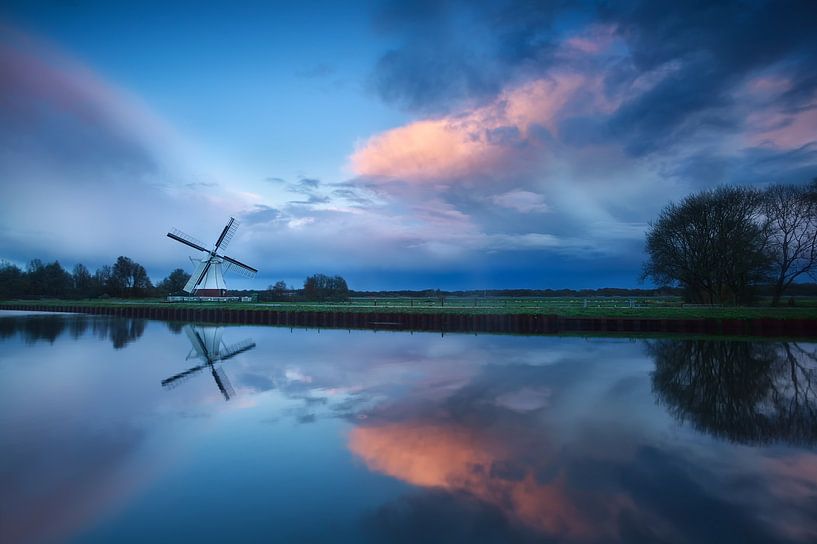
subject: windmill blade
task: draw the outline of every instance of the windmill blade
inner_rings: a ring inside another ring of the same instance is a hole
[[[184,327],[185,333],[199,357],[203,357],[209,361],[210,357],[204,339],[192,326],[188,325]]]
[[[233,269],[240,274],[250,278],[254,277],[258,270],[235,259],[225,256],[221,256],[222,259],[232,265],[229,269]]]
[[[240,222],[231,217],[230,216],[230,220],[224,228],[215,245],[215,250],[218,250],[220,248],[226,248],[234,235]]]
[[[174,228],[172,231],[167,233],[167,237],[194,248],[198,250],[207,252],[208,250],[204,248],[202,243],[193,237],[186,234],[179,230]]]
[[[192,293],[195,288],[200,282],[205,275],[210,264],[209,260],[203,260],[198,262],[199,263],[185,286],[182,290],[188,293]]]
[[[231,396],[235,396],[234,390],[226,375],[221,368],[216,369],[214,366],[211,366],[212,374],[215,381],[221,392],[226,400],[230,400]]]
[[[221,353],[219,359],[222,361],[229,359],[241,353],[248,351],[252,349],[256,346],[255,342],[250,339],[246,339],[246,340],[239,342],[228,347]]]
[[[180,384],[183,379],[187,378],[203,369],[209,365],[204,364],[189,369],[170,377],[166,379],[161,382],[162,386],[165,387],[172,388]]]

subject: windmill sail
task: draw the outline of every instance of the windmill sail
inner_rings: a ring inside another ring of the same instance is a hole
[[[231,217],[230,220],[225,227],[222,232],[216,243],[215,248],[218,249],[225,249],[228,245],[235,233],[238,227],[239,223],[238,221]]]
[[[183,329],[198,357],[202,357],[209,360],[207,348],[204,341],[201,336],[197,331],[196,328],[190,325],[186,325]]]
[[[193,237],[188,235],[183,232],[179,230],[174,228],[166,235],[169,237],[182,243],[201,251],[208,251],[203,246],[204,244]]]
[[[205,260],[200,260],[194,272],[183,289],[185,292],[192,293],[195,287],[200,281],[206,272],[206,269],[209,265],[209,261]]]
[[[209,365],[204,364],[189,369],[161,381],[162,387],[169,387],[171,388],[177,386],[180,382],[180,381],[193,375]]]
[[[251,340],[248,339],[241,342],[239,342],[228,347],[223,350],[220,355],[220,360],[223,361],[228,359],[243,352],[247,351],[255,347],[257,345]]]
[[[225,400],[229,400],[235,393],[233,388],[222,368],[218,368],[212,367],[211,371],[214,379]]]
[[[254,277],[258,270],[245,264],[237,260],[227,256],[223,256],[222,259],[230,264],[230,269],[235,269],[235,271],[247,277]]]

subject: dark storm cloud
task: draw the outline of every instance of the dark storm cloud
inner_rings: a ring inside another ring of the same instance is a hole
[[[504,543],[543,542],[542,536],[510,522],[499,509],[465,493],[450,493],[439,491],[429,491],[404,496],[382,506],[363,520],[364,529],[370,538],[377,542],[410,543],[420,542],[429,543],[467,542]]]
[[[264,205],[256,205],[250,212],[246,213],[242,216],[242,221],[248,224],[255,224],[271,222],[281,218],[282,216],[281,212],[277,209]]]
[[[731,155],[719,153],[701,153],[690,156],[680,161],[667,170],[665,174],[699,186],[709,186],[719,184],[735,184],[802,183],[817,177],[817,142],[813,142],[794,149],[782,151],[773,148],[759,147],[748,148]]]
[[[810,1],[778,2],[706,1],[663,3],[640,0],[629,2],[528,2],[522,1],[434,4],[390,3],[375,16],[376,28],[399,37],[400,45],[382,54],[371,80],[383,100],[422,113],[445,111],[466,101],[483,101],[495,97],[507,84],[521,78],[540,77],[557,63],[577,64],[577,59],[564,59],[554,53],[561,36],[591,23],[610,25],[627,46],[629,56],[605,67],[605,90],[613,95],[630,89],[637,78],[653,71],[665,71],[667,76],[655,86],[625,101],[608,119],[566,121],[568,143],[582,144],[611,136],[626,139],[626,149],[635,156],[655,151],[703,128],[718,131],[734,130],[742,121],[740,112],[735,111],[733,91],[748,75],[767,69],[791,82],[791,87],[779,99],[790,113],[814,106],[814,94],[817,87],[817,3]]]
[[[622,484],[636,503],[643,506],[645,510],[624,512],[622,527],[625,536],[646,535],[649,527],[647,514],[669,521],[680,541],[693,542],[727,542],[737,537],[741,542],[773,542],[778,538],[761,520],[735,503],[733,497],[740,494],[735,490],[721,489],[708,483],[715,480],[701,477],[701,467],[693,465],[676,453],[646,446],[639,449],[633,462],[617,468],[616,473]],[[745,493],[757,490],[758,484],[746,484]]]
[[[629,150],[636,154],[652,151],[688,130],[705,126],[729,129],[739,121],[729,109],[734,99],[730,92],[747,76],[758,70],[768,68],[791,81],[793,87],[783,96],[789,109],[799,109],[813,99],[817,81],[813,74],[817,68],[817,41],[814,36],[817,25],[817,3],[812,1],[780,2],[690,2],[664,3],[638,1],[627,3],[611,3],[601,10],[603,20],[615,24],[631,50],[632,67],[630,80],[645,72],[665,67],[673,73],[652,89],[624,104],[610,121],[613,132],[629,139]]]
[[[377,62],[371,81],[375,89],[384,100],[414,111],[441,112],[464,101],[485,99],[495,95],[509,79],[521,72],[543,68],[550,63],[555,44],[551,26],[560,10],[573,11],[560,2],[553,3],[512,1],[496,2],[388,2],[375,13],[375,27],[386,35],[399,35],[400,45],[385,52]]]

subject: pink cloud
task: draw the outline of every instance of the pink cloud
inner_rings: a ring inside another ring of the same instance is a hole
[[[28,123],[42,112],[43,104],[88,126],[111,133],[112,137],[120,138],[150,149],[152,153],[167,155],[167,147],[177,148],[183,144],[170,125],[153,113],[147,105],[137,97],[105,80],[86,66],[45,43],[7,25],[0,24],[0,71],[4,76],[0,83],[0,91],[8,101],[6,107],[15,108],[17,117]]]
[[[361,145],[350,158],[351,168],[359,175],[386,180],[398,179],[424,183],[501,173],[511,175],[541,161],[552,142],[545,132],[553,136],[559,136],[559,120],[571,114],[589,115],[611,113],[620,103],[620,98],[609,99],[603,91],[603,71],[597,68],[603,57],[613,47],[616,37],[615,28],[607,25],[594,25],[566,39],[557,49],[557,56],[563,60],[562,67],[533,80],[508,85],[495,99],[483,105],[438,118],[419,120],[373,136]]]
[[[746,90],[755,95],[762,96],[777,95],[791,88],[791,81],[784,77],[769,75],[771,76],[761,76],[755,77],[749,80],[746,85]]]
[[[600,83],[597,77],[574,72],[564,71],[547,78],[534,80],[505,90],[489,104],[457,114],[435,119],[417,121],[373,136],[351,156],[352,168],[357,174],[376,178],[395,179],[423,182],[478,176],[499,172],[512,173],[514,169],[524,168],[542,155],[545,145],[537,130],[545,129],[552,134],[558,134],[558,121],[578,91],[590,91],[592,97],[590,108],[604,110],[609,107],[598,91]]]
[[[589,55],[596,55],[605,52],[614,44],[616,37],[616,27],[612,25],[594,25],[581,32],[566,39],[561,46],[562,51],[568,51],[572,50]]]
[[[746,120],[750,130],[747,134],[747,141],[752,145],[770,146],[782,149],[790,149],[800,147],[811,142],[817,141],[817,108],[790,113],[775,111],[762,111],[750,114]]]

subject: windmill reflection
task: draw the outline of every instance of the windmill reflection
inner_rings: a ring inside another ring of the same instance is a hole
[[[185,325],[184,331],[191,343],[192,347],[185,360],[199,359],[203,363],[170,377],[162,381],[162,386],[172,388],[180,384],[183,380],[192,376],[205,369],[209,369],[219,389],[227,401],[235,395],[234,391],[226,375],[221,367],[216,365],[249,350],[253,349],[256,345],[250,338],[229,346],[222,340],[223,327],[210,327],[191,325]]]
[[[796,343],[738,342],[706,340],[662,340],[649,343],[649,351],[655,359],[655,370],[652,377],[653,388],[658,398],[679,421],[689,421],[695,428],[737,443],[756,444],[779,442],[794,444],[817,444],[817,353],[813,345],[808,348]]]

